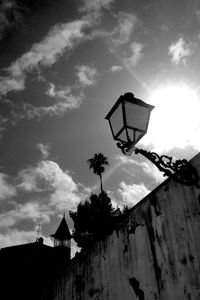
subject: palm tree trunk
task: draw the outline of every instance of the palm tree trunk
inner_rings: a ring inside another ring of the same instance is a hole
[[[100,183],[101,191],[103,194],[103,188],[102,181],[102,177],[101,173],[99,174],[100,178]]]

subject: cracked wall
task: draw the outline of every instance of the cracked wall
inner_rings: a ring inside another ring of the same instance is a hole
[[[57,282],[56,282],[53,299],[58,300],[142,300],[151,300],[155,299],[164,300],[200,300],[200,204],[199,199],[200,189],[183,186],[170,180],[167,180],[153,191],[132,209],[128,218],[108,237],[94,246],[87,255],[80,255],[72,260],[70,266],[67,266],[65,271]],[[194,164],[200,174],[200,153],[190,161]]]

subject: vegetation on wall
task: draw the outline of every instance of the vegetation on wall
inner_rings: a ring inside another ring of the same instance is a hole
[[[111,233],[116,226],[116,224],[128,213],[128,209],[126,206],[122,211],[118,208],[113,207],[111,199],[103,189],[102,178],[102,174],[105,170],[105,166],[109,165],[108,160],[102,153],[98,153],[88,160],[89,168],[92,168],[95,174],[97,174],[100,178],[100,185],[101,191],[99,195],[95,194],[91,194],[90,198],[83,203],[79,203],[75,212],[71,211],[69,213],[74,223],[73,237],[78,246],[84,249],[89,248],[93,243],[102,239],[107,235]]]
[[[73,237],[76,242],[78,246],[85,249],[91,246],[91,244],[104,238],[104,237],[112,232],[118,222],[120,222],[125,213],[126,209],[122,212],[119,208],[113,208],[111,200],[105,192],[98,194],[100,195],[92,194],[89,199],[84,203],[79,203],[78,207],[76,212],[69,211],[71,219],[73,219],[74,223]]]

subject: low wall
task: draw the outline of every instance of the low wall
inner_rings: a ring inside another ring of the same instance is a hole
[[[74,258],[66,269],[60,280],[57,281],[53,299],[58,300],[134,300],[141,300],[145,299],[150,300],[156,299],[163,300],[200,300],[200,204],[198,198],[200,191],[194,187],[186,187],[170,180],[166,180],[132,209],[128,218],[106,239],[96,244],[87,255]],[[200,153],[190,161],[194,164],[200,174]]]

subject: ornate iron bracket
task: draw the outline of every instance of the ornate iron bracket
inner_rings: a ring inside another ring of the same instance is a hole
[[[131,142],[129,143],[121,141],[120,142],[116,142],[118,143],[116,144],[118,148],[120,148],[124,155],[130,155],[129,148],[130,150]]]
[[[138,153],[145,157],[149,160],[162,172],[164,176],[167,176],[171,178],[175,181],[181,184],[188,186],[195,186],[196,188],[200,188],[199,180],[199,176],[194,166],[185,159],[181,160],[178,160],[174,161],[173,158],[166,155],[162,155],[160,156],[156,153],[141,149],[135,148],[134,148],[132,152],[130,151],[131,143],[118,142],[117,145],[122,151],[125,155],[130,155],[134,150],[135,154],[139,154]]]

